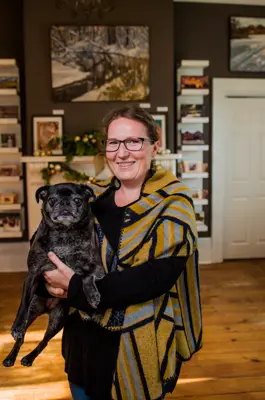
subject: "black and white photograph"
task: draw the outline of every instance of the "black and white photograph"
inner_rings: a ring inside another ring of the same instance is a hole
[[[16,134],[14,133],[0,133],[0,148],[9,148],[16,147]]]
[[[230,17],[230,71],[255,72],[265,72],[265,18],[235,17]]]
[[[53,101],[58,102],[120,101],[144,101],[149,99],[149,28],[145,26],[53,26],[51,30],[51,72]]]

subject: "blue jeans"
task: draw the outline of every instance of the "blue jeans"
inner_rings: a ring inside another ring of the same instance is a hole
[[[74,384],[70,382],[69,383],[69,384],[73,400],[91,400],[85,393],[84,389],[81,387]]]

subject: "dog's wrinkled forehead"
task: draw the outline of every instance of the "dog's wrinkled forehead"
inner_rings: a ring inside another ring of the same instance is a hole
[[[36,193],[36,200],[38,203],[40,198],[43,201],[47,200],[50,196],[57,197],[69,197],[72,195],[79,195],[83,198],[85,198],[94,197],[94,193],[90,187],[84,184],[64,183],[60,183],[62,184],[58,184],[50,186],[44,186],[39,188]]]

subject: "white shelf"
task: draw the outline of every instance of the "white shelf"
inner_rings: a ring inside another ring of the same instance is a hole
[[[171,160],[177,160],[182,158],[182,155],[179,153],[175,154],[159,154],[155,156],[155,159],[161,161],[166,160],[164,161]]]
[[[0,124],[8,125],[13,124],[18,124],[18,119],[16,118],[0,118]]]
[[[20,180],[20,176],[0,176],[0,183],[8,183],[19,182]]]
[[[192,89],[186,88],[188,89],[181,89],[179,95],[188,96],[186,95],[195,96],[200,96],[209,95],[209,89]]]
[[[189,123],[193,124],[202,123],[209,123],[209,117],[182,117],[180,121],[180,123]]]
[[[198,232],[207,232],[208,230],[208,226],[205,225],[200,223],[197,223],[197,228]]]
[[[209,60],[181,60],[179,67],[180,68],[205,68],[209,66]]]
[[[202,151],[208,151],[209,149],[209,145],[185,145],[181,146],[181,151],[187,152]]]
[[[15,154],[19,154],[19,148],[17,147],[0,147],[0,154],[3,155]]]
[[[6,89],[0,88],[0,96],[18,96],[18,94],[17,89]],[[0,70],[0,76],[1,74],[1,68]]]
[[[21,210],[21,204],[17,203],[13,204],[0,204],[0,211],[16,211]]]
[[[22,237],[22,232],[20,231],[14,231],[6,232],[8,231],[4,231],[0,232],[0,238],[18,238]]]
[[[201,172],[203,173],[182,173],[181,176],[182,179],[189,179],[204,178],[208,178],[209,176],[210,175],[206,172]]]
[[[64,155],[60,156],[54,156],[44,156],[43,157],[39,156],[22,156],[21,158],[21,162],[30,163],[51,162],[64,162],[66,158]],[[72,162],[79,163],[90,163],[94,164],[97,156],[85,156],[79,157],[81,156],[76,156],[71,160],[71,164]]]
[[[208,199],[193,199],[193,202],[195,206],[200,205],[208,205]]]

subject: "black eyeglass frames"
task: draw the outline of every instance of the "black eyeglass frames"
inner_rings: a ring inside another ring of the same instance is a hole
[[[139,151],[142,149],[143,145],[144,142],[148,142],[152,144],[154,143],[154,140],[148,138],[132,137],[133,138],[128,138],[123,140],[113,139],[107,139],[103,141],[105,147],[105,151],[108,152],[113,152],[118,151],[119,147],[120,149],[120,144],[123,143],[126,149],[130,151]]]

